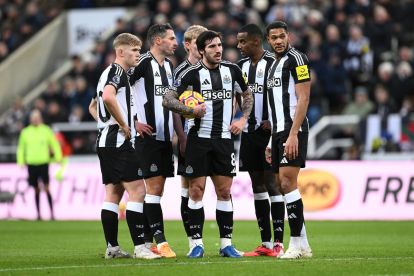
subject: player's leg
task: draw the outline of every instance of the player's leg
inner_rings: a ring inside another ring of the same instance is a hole
[[[236,172],[236,163],[234,149],[234,144],[232,139],[220,139],[218,142],[214,141],[212,144],[213,149],[211,161],[211,168],[212,174],[211,178],[214,184],[217,196],[216,217],[220,235],[220,255],[224,257],[229,257],[236,258],[241,257],[243,253],[236,250],[232,244],[233,222],[234,224],[233,215],[233,206],[231,198],[231,189],[233,178]]]
[[[284,247],[283,243],[284,233],[285,206],[285,205],[283,196],[280,191],[279,178],[278,174],[275,175],[272,171],[267,170],[265,173],[265,183],[269,194],[271,205],[271,213],[273,226],[274,240],[274,253],[278,258],[284,254]]]

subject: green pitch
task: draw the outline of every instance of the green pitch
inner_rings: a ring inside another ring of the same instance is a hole
[[[177,221],[166,222],[166,234],[169,242],[178,255],[178,259],[166,259],[147,261],[131,259],[109,260],[102,259],[105,248],[100,221],[86,222],[42,222],[20,221],[0,221],[0,275],[31,275],[36,274],[79,275],[181,275],[319,275],[414,275],[414,222],[307,222],[307,228],[314,255],[312,259],[286,261],[265,257],[234,259],[218,257],[218,230],[215,222],[210,221],[205,224],[204,239],[206,255],[203,259],[189,260],[185,255],[188,250],[188,244],[181,222]],[[255,221],[250,221],[235,221],[234,243],[239,250],[246,251],[251,250],[259,244],[259,235]],[[119,240],[122,247],[131,253],[133,249],[125,221],[120,221]],[[288,230],[287,229],[285,245],[287,245]]]

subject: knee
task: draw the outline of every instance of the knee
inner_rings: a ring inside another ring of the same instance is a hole
[[[161,184],[154,184],[150,185],[147,185],[147,193],[153,195],[162,196],[163,192],[163,185]]]
[[[252,186],[253,192],[253,193],[257,194],[255,193],[262,193],[267,192],[266,186],[262,184],[258,185],[254,185]]]
[[[201,201],[203,197],[204,192],[204,188],[202,186],[196,185],[190,185],[189,191],[189,195],[192,200],[197,201]]]
[[[227,201],[231,199],[231,186],[227,187],[221,187],[217,189],[216,188],[217,197],[220,201],[221,200]]]
[[[292,187],[292,182],[290,178],[285,176],[281,176],[280,179],[280,185],[281,191],[284,195],[285,194],[291,191]]]

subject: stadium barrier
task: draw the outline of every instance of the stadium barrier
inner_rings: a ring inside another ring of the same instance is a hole
[[[414,214],[414,161],[309,161],[306,168],[301,171],[299,181],[305,207],[305,216],[307,220],[414,220]],[[62,182],[57,182],[53,176],[59,165],[51,165],[51,190],[55,205],[55,215],[58,220],[99,220],[101,206],[104,196],[104,187],[101,182],[99,163],[95,162],[70,162],[65,172],[65,176]],[[27,168],[21,168],[14,164],[0,164],[0,192],[8,192],[14,194],[14,201],[0,203],[0,219],[36,219],[33,189],[27,186]],[[253,198],[250,181],[247,173],[238,173],[234,180],[232,192],[235,219],[255,220]],[[180,219],[180,180],[178,176],[167,180],[162,201],[164,215],[165,219]],[[204,201],[205,210],[207,219],[215,219],[216,196],[211,182],[208,178]],[[42,218],[48,219],[49,214],[46,196],[42,192],[41,201]],[[120,207],[125,207],[126,197]]]

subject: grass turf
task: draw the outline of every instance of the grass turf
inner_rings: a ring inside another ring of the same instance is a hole
[[[177,259],[165,259],[148,261],[131,259],[103,260],[105,246],[100,221],[66,221],[44,222],[20,221],[0,221],[0,275],[30,275],[34,274],[95,275],[125,274],[144,275],[262,275],[403,275],[414,275],[414,222],[383,222],[379,221],[357,222],[333,222],[311,221],[307,222],[308,237],[314,253],[313,259],[293,260],[282,260],[266,257],[254,257],[238,259],[223,258],[218,256],[218,229],[214,221],[205,222],[204,239],[206,254],[203,259],[191,260],[185,256],[188,250],[188,243],[181,221],[167,221],[165,226],[167,239],[178,255]],[[259,235],[255,221],[235,221],[234,243],[239,250],[246,251],[251,250],[259,244]],[[119,229],[119,242],[125,250],[132,252],[133,248],[125,221],[121,221]],[[289,232],[286,224],[285,244],[287,247]]]

